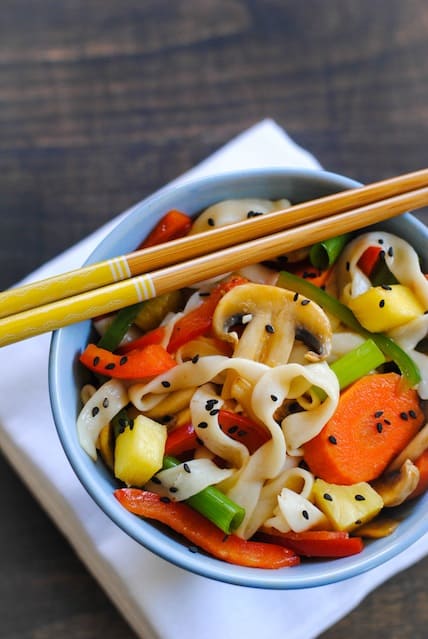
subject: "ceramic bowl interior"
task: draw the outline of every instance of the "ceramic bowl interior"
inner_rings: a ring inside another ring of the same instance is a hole
[[[81,448],[77,438],[76,421],[79,410],[79,390],[84,381],[84,373],[78,363],[78,355],[88,341],[91,329],[90,322],[82,322],[57,331],[52,338],[50,357],[49,378],[52,409],[58,433],[65,452],[77,476],[95,501],[114,522],[142,545],[161,557],[182,568],[213,579],[234,584],[269,589],[293,589],[313,587],[349,578],[381,564],[403,550],[428,531],[428,495],[412,502],[402,509],[403,520],[395,532],[388,537],[367,543],[362,553],[348,558],[323,561],[302,562],[300,566],[275,570],[264,570],[241,567],[219,561],[202,553],[192,553],[179,538],[162,527],[127,512],[112,495],[113,491],[118,485],[101,461],[94,463]],[[87,261],[94,262],[132,251],[168,209],[177,208],[193,215],[215,202],[223,199],[245,197],[289,198],[294,204],[356,186],[356,182],[344,177],[323,171],[264,169],[236,173],[187,181],[181,184],[168,186],[134,207],[99,245]],[[427,231],[424,225],[408,213],[378,226],[400,235],[412,243],[421,256],[426,251]]]

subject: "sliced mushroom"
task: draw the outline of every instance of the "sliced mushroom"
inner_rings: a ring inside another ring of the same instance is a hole
[[[207,231],[241,221],[256,216],[272,213],[278,210],[288,208],[291,204],[289,200],[283,199],[275,201],[259,198],[240,198],[236,199],[223,200],[210,206],[201,213],[192,224],[191,234]]]
[[[398,470],[386,473],[373,483],[372,486],[376,492],[380,495],[384,502],[384,506],[389,507],[397,506],[404,502],[407,498],[415,489],[419,481],[420,474],[418,469],[408,458]]]
[[[391,463],[387,469],[387,472],[396,470],[400,468],[407,458],[413,462],[413,461],[417,460],[424,452],[428,447],[428,422],[415,436],[403,450]]]
[[[234,288],[221,299],[214,314],[213,327],[218,338],[234,343],[234,356],[256,360],[271,366],[287,363],[295,340],[301,340],[307,345],[308,351],[305,356],[310,361],[318,361],[327,358],[331,347],[331,327],[328,317],[318,305],[306,298],[291,291],[274,286],[249,283]],[[235,329],[239,324],[242,331],[240,337]]]

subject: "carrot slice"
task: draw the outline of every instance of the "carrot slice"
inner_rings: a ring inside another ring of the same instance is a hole
[[[336,412],[317,436],[304,445],[304,458],[313,473],[328,482],[345,485],[372,480],[379,476],[393,459],[414,436],[424,422],[424,416],[420,407],[417,392],[411,389],[403,390],[400,383],[401,377],[395,373],[369,375],[362,378],[349,387],[341,394]]]
[[[412,499],[419,496],[428,490],[428,448],[413,462],[418,469],[420,474],[418,483],[415,489],[408,498]]]
[[[301,561],[294,551],[276,544],[248,541],[244,540],[233,534],[227,535],[202,515],[183,502],[166,501],[154,493],[138,489],[116,489],[114,495],[125,508],[136,515],[156,520],[165,524],[178,533],[182,535],[193,544],[217,558],[233,564],[251,567],[272,569],[296,565]]]
[[[287,269],[295,275],[308,280],[314,285],[320,287],[325,287],[326,284],[332,272],[333,267],[322,269],[318,268],[311,264],[310,260],[309,259],[293,264],[294,263],[287,264]]]

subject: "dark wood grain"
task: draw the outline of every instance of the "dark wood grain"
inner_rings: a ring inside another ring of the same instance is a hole
[[[143,0],[1,0],[0,27],[0,289],[8,286],[124,209],[198,162],[233,136],[264,117],[274,118],[297,142],[311,150],[327,168],[366,182],[419,168],[427,163],[428,115],[428,6],[425,0],[340,0],[295,2],[284,0]],[[131,639],[134,635],[4,460],[0,458],[0,476],[3,493],[0,533],[0,636],[4,639],[92,638]],[[428,616],[425,590],[427,559],[383,585],[342,621],[322,635],[322,639],[411,639],[426,637]]]

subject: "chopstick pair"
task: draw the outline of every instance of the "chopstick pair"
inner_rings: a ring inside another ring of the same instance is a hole
[[[365,186],[341,192],[227,226],[183,238],[94,264],[18,288],[12,288],[0,294],[0,347],[8,344],[101,315],[138,302],[238,269],[323,240],[373,224],[428,204],[428,168]]]

